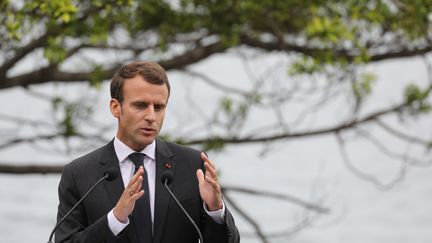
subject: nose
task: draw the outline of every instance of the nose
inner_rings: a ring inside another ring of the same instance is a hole
[[[149,106],[146,112],[145,116],[145,120],[148,122],[154,122],[155,120],[155,113],[154,108],[153,106]]]

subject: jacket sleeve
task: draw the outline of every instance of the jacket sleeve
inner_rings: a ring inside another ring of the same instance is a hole
[[[216,223],[203,209],[201,215],[204,219],[203,222],[203,237],[205,242],[212,243],[240,243],[240,235],[235,223],[234,219],[231,213],[228,209],[225,203],[225,210],[224,223],[220,224]],[[204,161],[201,160],[201,168],[205,174]]]
[[[235,224],[234,219],[229,210],[226,207],[225,216],[225,223],[227,227],[228,238],[228,242],[231,243],[239,243],[240,241],[240,235],[238,230]]]

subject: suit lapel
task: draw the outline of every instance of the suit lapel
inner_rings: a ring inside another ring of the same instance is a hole
[[[161,239],[166,218],[168,212],[168,208],[171,198],[169,194],[161,180],[161,176],[163,171],[167,169],[165,164],[169,164],[171,166],[170,170],[173,170],[174,174],[176,167],[174,162],[172,158],[173,155],[167,144],[160,140],[156,138],[156,171],[155,194],[155,201],[154,224],[154,238],[153,242],[161,242]],[[172,188],[172,184],[168,187]]]
[[[122,193],[124,189],[122,178],[120,171],[119,164],[116,154],[114,150],[113,141],[112,141],[102,148],[101,154],[101,158],[99,162],[101,166],[99,170],[101,176],[110,168],[114,168],[118,171],[119,175],[117,178],[111,181],[106,181],[104,184],[106,192],[109,194],[111,201],[112,206],[115,206]]]
[[[110,198],[112,209],[116,205],[125,188],[120,171],[119,162],[116,154],[114,148],[113,140],[102,148],[101,155],[99,171],[101,176],[102,177],[105,172],[110,168],[114,168],[118,171],[119,175],[117,178],[111,181],[104,181],[105,190]],[[131,240],[131,242],[137,242],[135,228],[133,225],[133,220],[131,220],[130,225],[124,229],[125,232]]]

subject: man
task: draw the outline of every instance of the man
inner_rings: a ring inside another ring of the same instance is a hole
[[[174,175],[170,187],[188,213],[200,229],[206,243],[240,242],[239,234],[231,214],[223,202],[215,166],[204,153],[158,139],[157,137],[163,124],[165,112],[170,92],[170,86],[164,69],[154,62],[138,61],[122,66],[112,78],[111,87],[110,111],[118,121],[117,133],[114,139],[106,145],[65,165],[59,187],[58,220],[62,218],[95,182],[100,179],[109,168],[115,168],[122,175],[112,181],[105,181],[92,192],[72,213],[56,231],[55,242],[81,242],[95,243],[100,242],[133,243],[187,243],[198,242],[198,235],[192,225],[168,193],[161,180],[161,176],[164,170],[170,170]]]

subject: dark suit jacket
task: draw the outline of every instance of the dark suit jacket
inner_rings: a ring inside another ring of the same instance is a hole
[[[174,177],[170,187],[201,230],[205,243],[236,243],[240,241],[240,237],[232,216],[228,209],[226,209],[225,224],[217,224],[205,213],[199,192],[198,181],[195,174],[197,169],[203,169],[203,162],[198,151],[171,143],[166,142],[156,139],[156,170],[154,228],[154,243],[189,243],[198,242],[198,235],[190,222],[169,194],[161,181],[161,176],[165,163],[171,163]],[[122,243],[136,243],[137,236],[136,232],[137,228],[132,217],[128,226],[118,235],[114,236],[108,226],[107,213],[114,208],[124,189],[123,181],[120,176],[112,181],[104,181],[76,208],[70,216],[57,230],[55,236],[55,242],[66,242],[95,243],[99,242]],[[59,194],[58,220],[64,216],[67,212],[103,175],[108,169],[114,167],[119,171],[119,162],[114,150],[113,141],[106,145],[67,164],[64,168],[58,190]]]

